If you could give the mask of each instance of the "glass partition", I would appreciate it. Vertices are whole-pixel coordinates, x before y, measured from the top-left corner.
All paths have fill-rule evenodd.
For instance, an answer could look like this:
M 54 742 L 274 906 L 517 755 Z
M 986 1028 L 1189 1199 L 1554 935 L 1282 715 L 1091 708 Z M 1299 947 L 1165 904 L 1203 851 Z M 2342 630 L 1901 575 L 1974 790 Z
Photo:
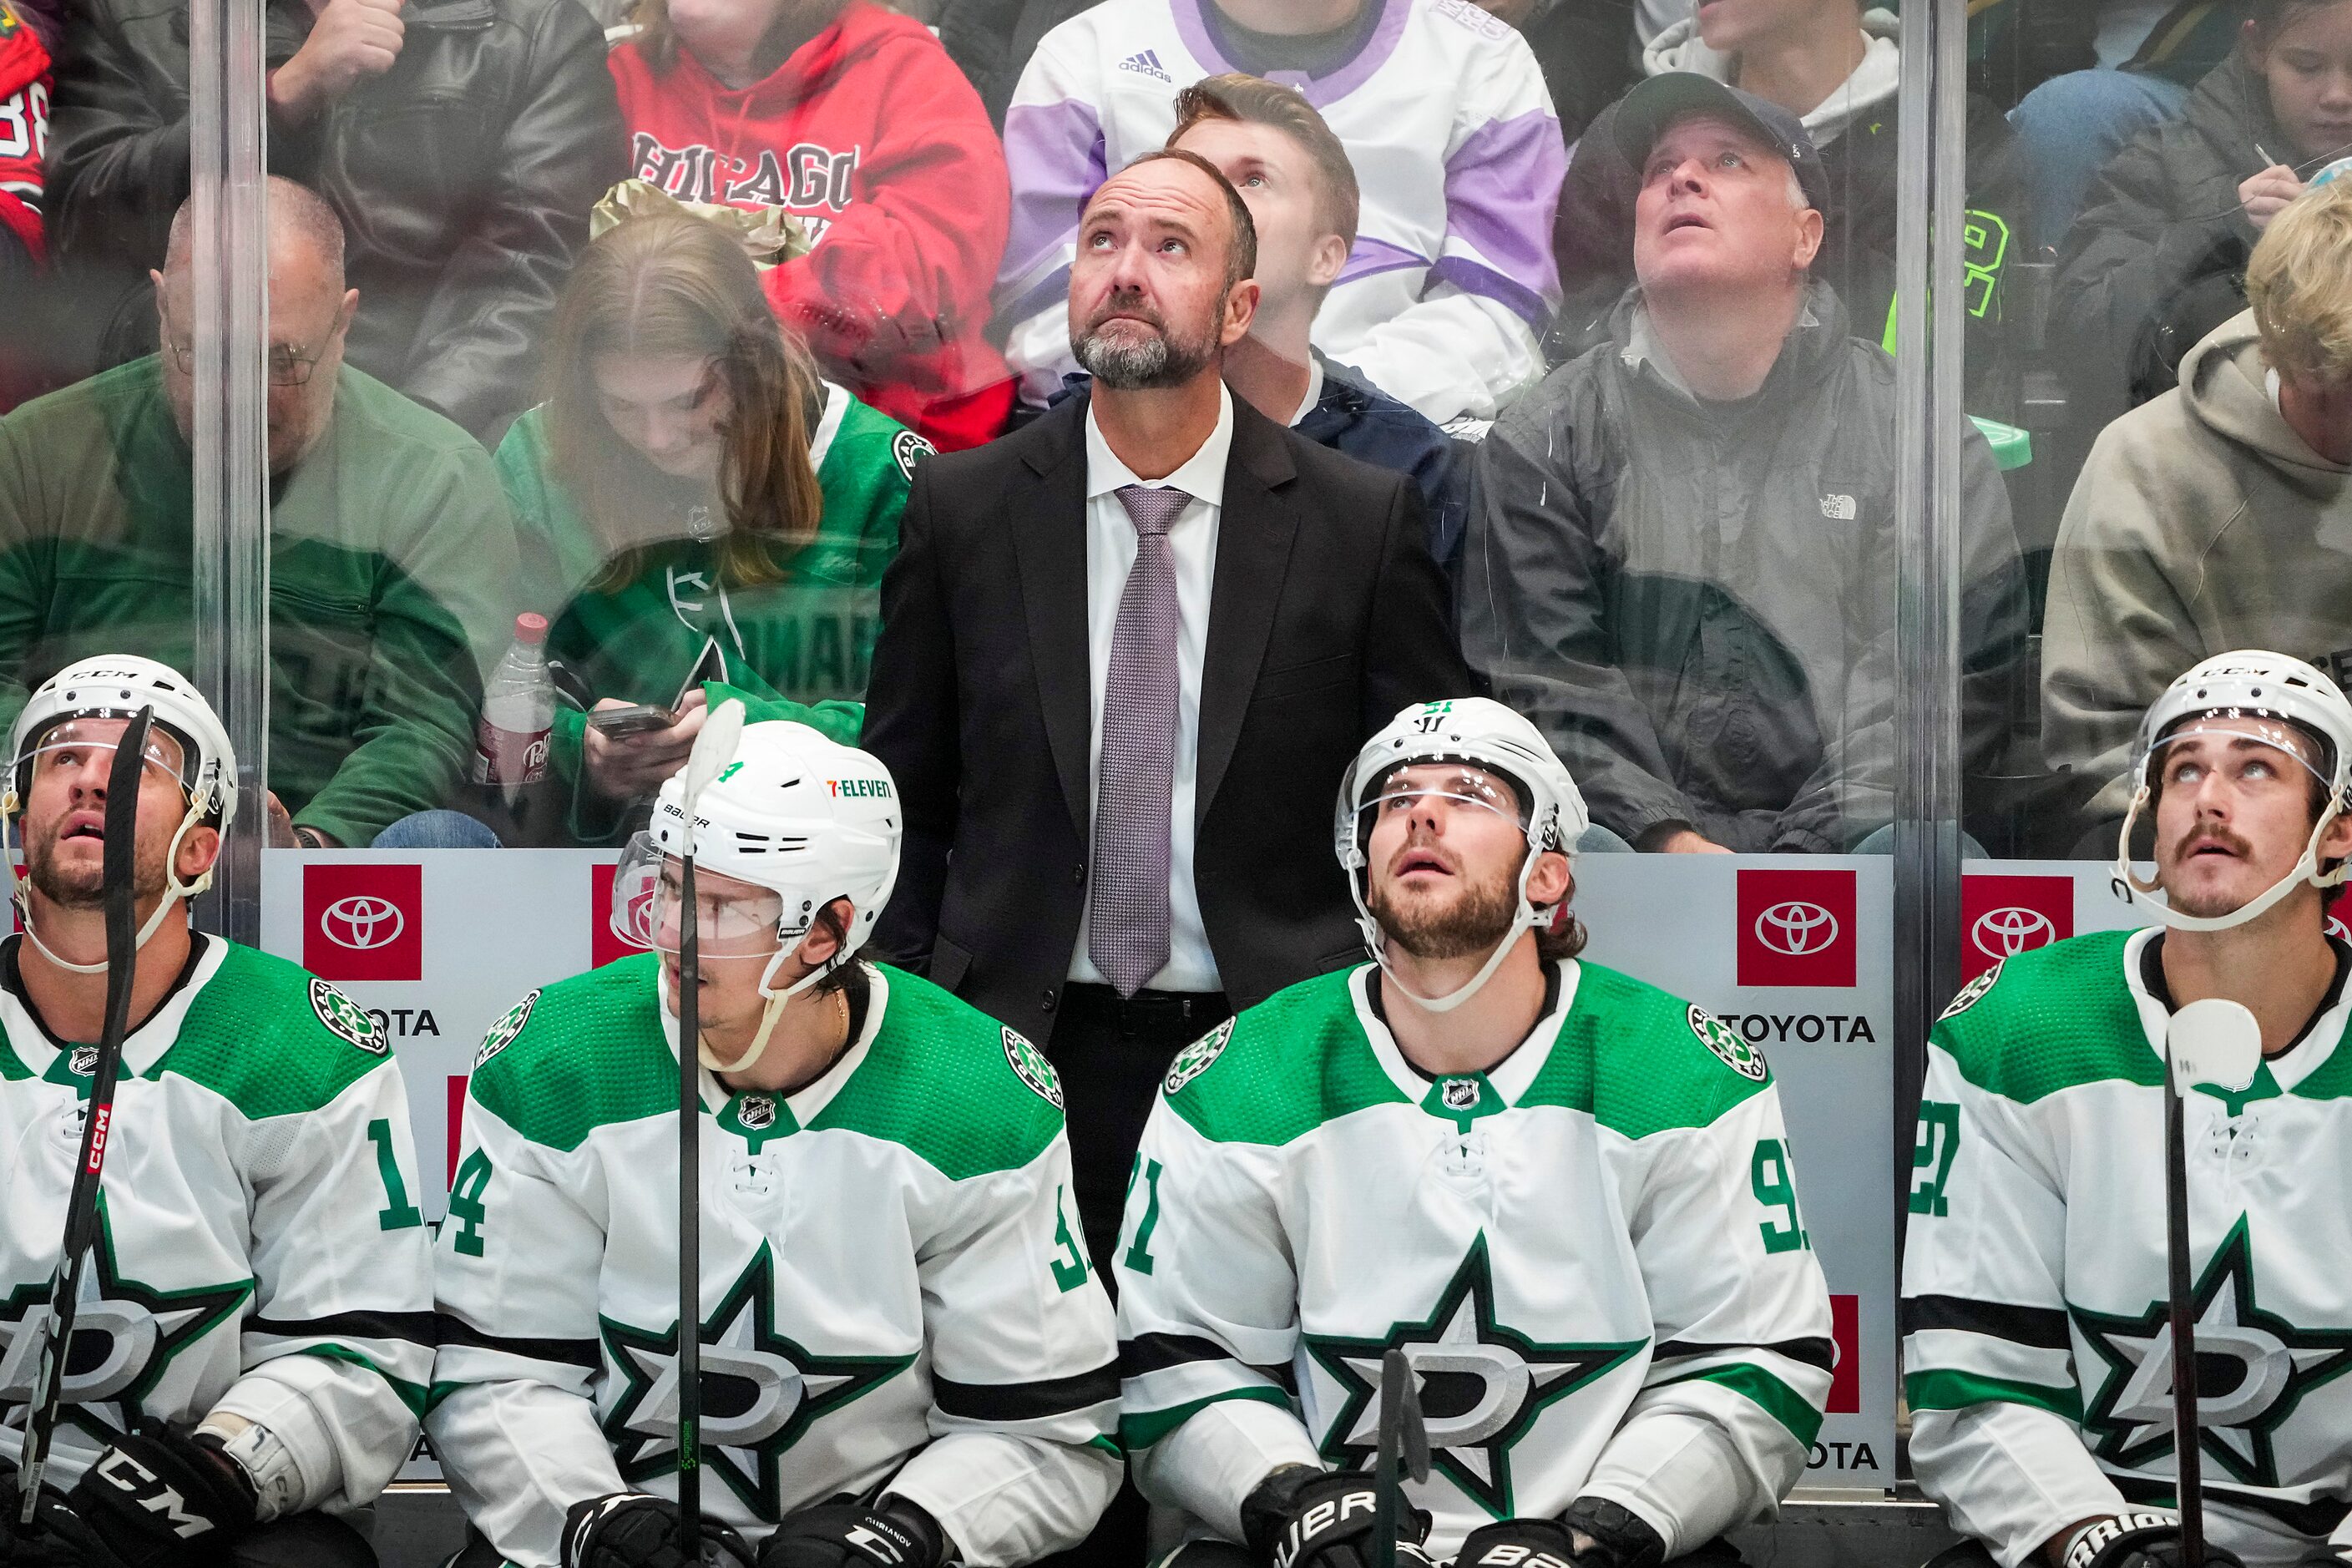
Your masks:
M 136 647 L 216 684 L 250 786 L 244 844 L 270 849 L 215 918 L 343 987 L 391 1037 L 409 1084 L 428 1218 L 446 1212 L 465 1085 L 484 1036 L 528 991 L 641 949 L 639 910 L 613 908 L 613 867 L 719 702 L 858 737 L 888 568 L 920 464 L 1020 427 L 1076 392 L 1066 304 L 1080 204 L 1107 174 L 1171 138 L 1234 174 L 1259 227 L 1263 315 L 1228 378 L 1235 395 L 1320 444 L 1412 476 L 1471 668 L 1552 742 L 1591 807 L 1578 896 L 1593 955 L 1709 1008 L 1780 1077 L 1791 1132 L 1772 1183 L 1832 1282 L 1839 1368 L 1809 1481 L 1883 1489 L 1897 1479 L 1895 1258 L 1925 1026 L 1975 959 L 2097 921 L 1979 862 L 2111 858 L 2121 752 L 2147 694 L 2199 652 L 2252 639 L 2328 658 L 2331 467 L 2273 453 L 2253 542 L 2168 532 L 2133 486 L 2125 434 L 2193 445 L 2197 374 L 2224 375 L 2241 415 L 2281 420 L 2239 291 L 2260 216 L 2338 151 L 2248 50 L 2221 53 L 2247 136 L 2283 162 L 2232 208 L 2193 183 L 2158 202 L 2076 146 L 2093 121 L 2126 161 L 2209 108 L 2188 42 L 2055 73 L 2064 50 L 2003 16 L 1746 3 L 1329 0 L 1306 12 L 1233 0 L 1021 7 L 759 0 L 467 0 L 307 6 L 196 5 L 191 26 L 72 20 L 40 86 L 12 89 L 0 30 L 0 280 L 37 269 L 37 327 L 2 321 L 0 590 L 0 678 L 16 696 L 78 653 Z M 1253 171 L 1213 126 L 1179 134 L 1178 94 L 1208 76 L 1296 85 L 1287 164 Z M 9 183 L 8 128 L 47 106 L 37 199 Z M 2214 240 L 2178 279 L 2188 223 Z

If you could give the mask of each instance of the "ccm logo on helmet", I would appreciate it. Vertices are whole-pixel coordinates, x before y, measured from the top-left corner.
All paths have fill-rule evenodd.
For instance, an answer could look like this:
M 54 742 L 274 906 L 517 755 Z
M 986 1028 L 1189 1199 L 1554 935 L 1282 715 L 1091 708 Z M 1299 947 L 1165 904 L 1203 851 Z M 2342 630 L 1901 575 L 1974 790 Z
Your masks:
M 890 784 L 885 779 L 870 779 L 829 780 L 829 786 L 834 796 L 842 798 L 859 797 L 887 798 L 891 795 Z

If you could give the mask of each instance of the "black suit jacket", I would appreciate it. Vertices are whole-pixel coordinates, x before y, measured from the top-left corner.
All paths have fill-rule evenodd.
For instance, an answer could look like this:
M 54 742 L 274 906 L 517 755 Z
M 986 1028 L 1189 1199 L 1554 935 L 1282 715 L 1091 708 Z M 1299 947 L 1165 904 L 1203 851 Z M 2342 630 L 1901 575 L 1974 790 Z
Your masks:
M 916 966 L 991 1015 L 1039 1039 L 1047 1038 L 1082 917 L 1089 864 L 1091 700 L 1087 626 L 1085 397 L 1076 397 L 990 447 L 931 458 L 918 472 L 882 591 L 882 627 L 873 660 L 862 743 L 890 768 L 905 805 L 905 845 L 898 887 L 877 935 L 877 952 Z M 1409 478 L 1362 464 L 1295 437 L 1238 400 L 1218 537 L 1199 715 L 1193 877 L 1206 931 L 1226 992 L 1236 1009 L 1360 956 L 1361 945 L 1332 843 L 1333 802 L 1344 770 L 1364 741 L 1405 704 L 1470 693 L 1473 683 L 1448 626 L 1444 580 L 1426 554 L 1422 507 Z

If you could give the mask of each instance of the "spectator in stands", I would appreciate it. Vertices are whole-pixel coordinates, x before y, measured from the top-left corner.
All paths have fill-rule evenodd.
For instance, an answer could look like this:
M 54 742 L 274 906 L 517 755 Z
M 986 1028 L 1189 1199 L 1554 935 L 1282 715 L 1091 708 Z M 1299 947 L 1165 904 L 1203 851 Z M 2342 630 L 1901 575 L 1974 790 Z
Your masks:
M 2139 717 L 2179 671 L 2211 654 L 2257 645 L 2293 653 L 2343 679 L 2352 668 L 2352 181 L 2324 185 L 2280 210 L 2253 248 L 2246 281 L 2251 308 L 2217 329 L 2184 356 L 2179 385 L 2117 420 L 2102 434 L 2074 489 L 2058 535 L 2043 634 L 2043 740 L 2050 763 L 2096 788 L 2091 852 L 2113 853 L 2112 824 L 2128 805 L 2130 752 Z
M 1862 0 L 1715 0 L 1696 17 L 1662 31 L 1643 54 L 1643 68 L 1652 78 L 1671 71 L 1695 71 L 1775 104 L 1800 120 L 1821 156 L 1823 233 L 1812 276 L 1835 289 L 1855 332 L 1893 351 L 1900 173 L 1897 142 L 1900 26 L 1891 11 L 1863 9 Z M 1570 358 L 1608 337 L 1615 301 L 1633 279 L 1633 211 L 1641 176 L 1620 153 L 1605 110 L 1578 145 L 1560 205 L 1556 235 L 1565 300 L 1554 353 Z M 1969 354 L 1981 367 L 1992 360 L 1986 331 L 2000 320 L 2000 282 L 2023 207 L 2022 177 L 2006 121 L 1990 102 L 1971 97 L 1969 107 L 1966 311 L 1970 320 Z
M 488 455 L 467 434 L 342 361 L 359 293 L 345 289 L 342 234 L 332 209 L 305 189 L 274 177 L 269 184 L 268 459 L 270 474 L 268 822 L 273 844 L 362 847 L 393 821 L 443 803 L 468 755 L 485 663 L 503 643 L 516 561 L 513 528 Z M 0 421 L 0 710 L 12 715 L 37 684 L 77 659 L 119 648 L 192 668 L 194 618 L 191 449 L 194 404 L 190 207 L 184 203 L 171 226 L 164 270 L 151 274 L 163 351 L 26 404 Z
M 574 0 L 266 0 L 269 167 L 320 194 L 349 235 L 349 276 L 367 303 L 348 334 L 351 363 L 489 442 L 530 399 L 538 347 L 572 256 L 585 242 L 588 208 L 622 175 L 625 148 L 597 26 Z M 187 7 L 142 0 L 88 0 L 58 59 L 50 160 L 51 233 L 64 292 L 58 310 L 90 337 L 79 359 L 102 369 L 154 348 L 139 268 L 164 247 L 166 227 L 189 189 Z
M 549 651 L 579 676 L 602 709 L 670 704 L 712 640 L 727 691 L 691 690 L 672 722 L 628 735 L 607 735 L 576 709 L 558 707 L 551 758 L 571 797 L 564 836 L 584 843 L 610 840 L 682 763 L 710 704 L 732 693 L 753 702 L 806 704 L 753 715 L 811 721 L 845 743 L 856 740 L 877 619 L 878 583 L 893 553 L 912 470 L 929 445 L 818 375 L 801 343 L 776 324 L 752 263 L 731 235 L 702 218 L 673 214 L 626 220 L 587 247 L 558 307 L 548 357 L 549 402 L 517 419 L 496 458 L 520 525 L 531 601 L 552 615 Z
M 1638 79 L 1635 0 L 1475 0 L 1476 5 L 1520 31 L 1538 59 L 1566 140 L 1572 145 L 1596 114 Z
M 1090 6 L 1097 0 L 945 0 L 937 26 L 940 40 L 979 92 L 992 123 L 1001 129 L 1016 84 L 1043 37 L 1055 26 Z
M 1296 89 L 1236 73 L 1194 84 L 1178 98 L 1178 126 L 1167 145 L 1196 153 L 1219 168 L 1240 193 L 1256 225 L 1259 300 L 1249 334 L 1225 350 L 1222 372 L 1227 386 L 1263 414 L 1316 442 L 1366 462 L 1412 475 L 1428 512 L 1430 553 L 1444 565 L 1457 556 L 1469 507 L 1469 463 L 1454 441 L 1420 414 L 1373 388 L 1346 366 L 1335 365 L 1310 345 L 1317 313 L 1352 250 L 1359 225 L 1360 197 L 1356 176 L 1344 149 L 1315 110 Z
M 1896 757 L 1895 516 L 1897 405 L 1891 361 L 1852 335 L 1833 291 L 1807 277 L 1822 238 L 1822 162 L 1793 114 L 1692 72 L 1647 80 L 1617 108 L 1612 126 L 1622 154 L 1643 173 L 1633 247 L 1639 288 L 1613 313 L 1610 339 L 1557 373 L 1499 422 L 1479 449 L 1480 499 L 1465 553 L 1461 603 L 1466 652 L 1505 700 L 1535 721 L 1578 779 L 1596 822 L 1643 850 L 1848 851 L 1891 823 Z M 2001 737 L 1996 698 L 2025 629 L 2006 498 L 1988 449 L 1971 429 L 1961 476 L 1965 737 L 1979 754 Z
M 2016 103 L 2009 117 L 2019 142 L 2030 190 L 2029 242 L 2036 248 L 2063 246 L 2093 179 L 2108 160 L 2136 135 L 2179 115 L 2196 84 L 2228 54 L 2247 16 L 2246 0 L 2003 0 L 1996 9 L 2015 14 L 1989 48 L 1993 57 L 1980 77 L 2010 89 L 1992 93 L 1997 101 Z M 1971 23 L 1991 19 L 1977 12 Z
M 2115 157 L 2095 180 L 2061 258 L 2050 323 L 2092 416 L 2103 420 L 2174 386 L 2180 360 L 2189 347 L 2243 309 L 2246 263 L 2260 233 L 2320 166 L 2352 151 L 2352 0 L 2255 0 L 2237 52 L 2200 83 L 2179 118 L 2141 134 Z
M 1004 132 L 1013 186 L 1013 236 L 999 284 L 999 311 L 1009 326 L 1008 352 L 1030 402 L 1044 403 L 1073 368 L 1065 299 L 1082 204 L 1109 171 L 1163 143 L 1174 123 L 1177 84 L 1237 70 L 1297 86 L 1348 149 L 1362 183 L 1362 234 L 1315 325 L 1316 345 L 1433 421 L 1488 420 L 1541 373 L 1538 334 L 1557 301 L 1556 271 L 1546 242 L 1566 154 L 1536 60 L 1517 33 L 1460 0 L 1108 0 L 1049 33 L 1024 74 Z
M 13 9 L 9 0 L 0 0 L 0 283 L 21 284 L 39 268 L 47 252 L 42 221 L 43 159 L 47 139 L 47 110 L 51 87 L 49 56 L 39 35 Z M 6 407 L 7 368 L 0 365 L 0 410 Z
M 808 343 L 825 371 L 856 395 L 949 450 L 981 445 L 1001 431 L 1014 399 L 1003 357 L 983 339 L 992 279 L 1004 247 L 1010 199 L 1003 154 L 974 92 L 923 25 L 863 0 L 641 0 L 639 34 L 614 48 L 610 64 L 632 140 L 631 173 L 681 199 L 782 209 L 807 227 L 815 249 L 765 274 L 774 312 Z

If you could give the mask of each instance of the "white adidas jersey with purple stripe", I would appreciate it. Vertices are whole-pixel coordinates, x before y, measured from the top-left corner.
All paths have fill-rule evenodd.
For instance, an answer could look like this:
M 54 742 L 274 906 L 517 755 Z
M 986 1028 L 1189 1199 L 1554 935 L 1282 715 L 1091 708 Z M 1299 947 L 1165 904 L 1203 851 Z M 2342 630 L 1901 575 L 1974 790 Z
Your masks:
M 1273 73 L 1308 97 L 1349 150 L 1363 193 L 1360 238 L 1316 325 L 1315 346 L 1433 420 L 1490 419 L 1544 369 L 1536 340 L 1559 297 L 1550 235 L 1567 162 L 1560 130 L 1535 58 L 1516 31 L 1466 0 L 1367 0 L 1381 14 L 1359 50 L 1320 76 Z M 1070 355 L 1065 302 L 1082 204 L 1108 174 L 1161 145 L 1173 128 L 1175 94 L 1198 79 L 1239 68 L 1220 51 L 1207 0 L 1106 0 L 1047 34 L 1024 72 L 1005 121 L 1005 142 L 1013 191 L 1013 230 L 998 287 L 998 312 L 1013 322 L 1007 351 L 1029 400 L 1041 403 L 1076 365 Z

